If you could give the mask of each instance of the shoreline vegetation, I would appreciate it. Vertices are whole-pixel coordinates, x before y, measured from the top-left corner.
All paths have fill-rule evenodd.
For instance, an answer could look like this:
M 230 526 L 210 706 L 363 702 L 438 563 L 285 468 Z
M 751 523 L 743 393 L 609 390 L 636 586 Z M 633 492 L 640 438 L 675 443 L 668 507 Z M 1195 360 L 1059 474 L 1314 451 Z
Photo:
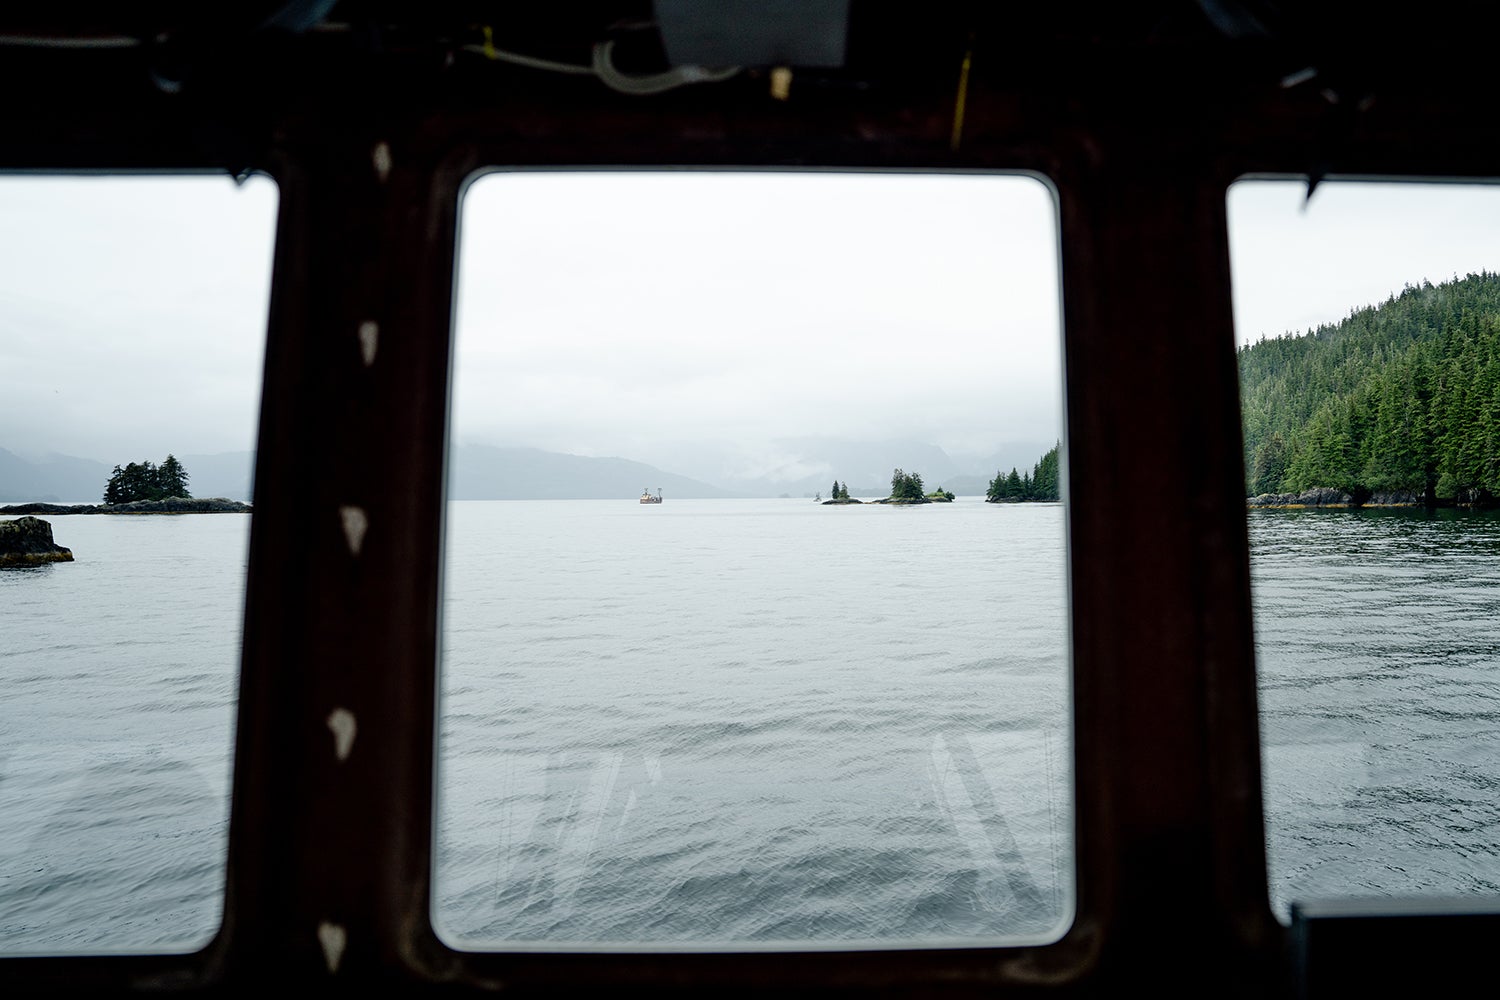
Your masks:
M 1306 509 L 1310 508 L 1355 509 L 1363 507 L 1387 508 L 1424 506 L 1422 497 L 1409 493 L 1401 493 L 1374 495 L 1363 501 L 1352 495 L 1335 489 L 1318 487 L 1298 493 L 1264 494 L 1246 498 L 1247 507 L 1267 509 Z
M 1500 507 L 1500 502 L 1492 498 L 1465 502 L 1449 499 L 1430 502 L 1422 495 L 1413 491 L 1400 491 L 1377 493 L 1363 496 L 1325 487 L 1317 487 L 1298 493 L 1262 494 L 1246 498 L 1246 507 L 1254 509 L 1397 509 L 1401 508 L 1490 510 Z
M 992 481 L 986 493 L 986 502 L 992 503 L 1055 502 L 1060 501 L 1060 441 L 1039 459 L 1030 472 L 1021 474 L 1014 466 L 1008 475 L 1000 471 Z

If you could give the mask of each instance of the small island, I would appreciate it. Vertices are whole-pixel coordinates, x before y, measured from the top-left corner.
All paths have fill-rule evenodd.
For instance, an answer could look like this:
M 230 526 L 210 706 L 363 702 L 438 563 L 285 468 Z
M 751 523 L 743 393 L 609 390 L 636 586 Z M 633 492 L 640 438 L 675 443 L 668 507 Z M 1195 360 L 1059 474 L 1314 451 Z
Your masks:
M 835 479 L 831 493 L 831 499 L 820 502 L 824 505 L 840 505 L 861 504 L 865 501 L 850 497 L 846 482 L 842 484 Z
M 149 461 L 128 464 L 124 469 L 116 465 L 105 487 L 102 504 L 25 503 L 0 507 L 0 513 L 27 515 L 124 514 L 248 513 L 253 508 L 248 504 L 226 498 L 193 498 L 187 487 L 189 475 L 177 459 L 170 453 L 160 467 Z
M 251 513 L 252 505 L 227 498 L 187 498 L 175 497 L 159 500 L 145 500 L 116 504 L 79 504 L 29 503 L 0 506 L 0 514 L 35 515 L 94 515 L 225 513 Z
M 847 484 L 834 480 L 830 500 L 818 500 L 824 505 L 846 505 L 867 503 L 897 505 L 908 505 L 952 502 L 956 495 L 939 487 L 933 491 L 924 493 L 924 486 L 920 475 L 916 473 L 907 473 L 898 468 L 893 471 L 891 495 L 885 498 L 871 501 L 864 501 L 850 497 Z
M 924 493 L 924 486 L 921 476 L 916 473 L 907 473 L 898 467 L 893 473 L 891 495 L 887 498 L 875 501 L 874 503 L 896 505 L 911 505 L 953 501 L 955 495 L 940 488 L 930 493 Z
M 24 516 L 13 520 L 0 522 L 0 568 L 35 566 L 55 562 L 75 561 L 71 550 L 55 544 L 50 523 L 31 516 Z

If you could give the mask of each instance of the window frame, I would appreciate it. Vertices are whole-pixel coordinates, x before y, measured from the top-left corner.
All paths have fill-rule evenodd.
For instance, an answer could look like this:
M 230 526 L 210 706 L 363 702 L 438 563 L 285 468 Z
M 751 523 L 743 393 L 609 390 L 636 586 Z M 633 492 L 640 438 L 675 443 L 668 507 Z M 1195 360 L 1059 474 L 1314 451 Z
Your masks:
M 153 86 L 129 54 L 39 50 L 0 68 L 37 100 L 0 110 L 0 168 L 37 171 L 266 171 L 281 189 L 248 573 L 224 926 L 197 954 L 0 958 L 0 980 L 21 991 L 139 992 L 391 985 L 416 991 L 773 990 L 1037 994 L 1228 987 L 1285 992 L 1312 982 L 1300 944 L 1317 940 L 1318 984 L 1368 965 L 1364 934 L 1321 934 L 1328 918 L 1308 913 L 1285 930 L 1272 917 L 1266 888 L 1248 560 L 1225 210 L 1228 183 L 1251 172 L 1489 179 L 1500 174 L 1482 91 L 1397 89 L 1382 101 L 1378 127 L 1309 147 L 1329 104 L 1316 90 L 1287 86 L 1260 49 L 1230 60 L 1207 45 L 1173 59 L 1170 76 L 1140 65 L 1141 49 L 1086 43 L 1037 77 L 975 74 L 959 144 L 950 81 L 906 80 L 892 92 L 782 106 L 746 89 L 672 95 L 649 103 L 560 85 L 555 92 L 457 85 L 525 71 L 500 67 L 443 77 L 423 58 L 365 53 L 314 37 L 253 86 L 214 77 L 189 101 Z M 721 954 L 456 952 L 439 942 L 428 924 L 443 490 L 458 200 L 465 177 L 490 165 L 525 168 L 1033 170 L 1058 190 L 1064 335 L 1077 899 L 1073 926 L 1047 946 Z M 353 750 L 341 760 L 326 720 L 340 708 L 358 720 Z M 367 365 L 360 330 L 375 323 L 377 349 Z M 1419 934 L 1395 958 L 1423 965 Z

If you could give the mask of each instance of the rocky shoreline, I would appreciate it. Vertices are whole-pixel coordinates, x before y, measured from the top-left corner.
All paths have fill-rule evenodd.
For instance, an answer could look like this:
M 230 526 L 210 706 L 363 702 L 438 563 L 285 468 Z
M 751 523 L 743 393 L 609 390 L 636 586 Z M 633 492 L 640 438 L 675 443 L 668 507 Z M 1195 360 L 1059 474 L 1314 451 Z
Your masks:
M 1378 492 L 1363 498 L 1335 489 L 1323 487 L 1306 490 L 1301 493 L 1265 494 L 1247 498 L 1247 506 L 1254 508 L 1329 508 L 1391 507 L 1421 506 L 1424 502 L 1423 496 L 1415 491 L 1400 491 Z
M 49 563 L 75 561 L 71 550 L 55 544 L 50 524 L 35 517 L 24 516 L 15 520 L 0 522 L 0 567 L 35 566 Z
M 100 504 L 69 505 L 45 503 L 30 503 L 0 506 L 0 514 L 32 515 L 117 514 L 251 513 L 252 505 L 224 498 L 170 498 L 156 501 L 138 501 L 110 505 Z
M 898 505 L 914 505 L 934 503 L 947 503 L 952 502 L 952 497 L 932 495 L 919 498 L 910 498 L 896 499 L 890 497 L 868 501 L 851 498 L 843 498 L 821 501 L 822 505 L 846 505 L 865 504 Z

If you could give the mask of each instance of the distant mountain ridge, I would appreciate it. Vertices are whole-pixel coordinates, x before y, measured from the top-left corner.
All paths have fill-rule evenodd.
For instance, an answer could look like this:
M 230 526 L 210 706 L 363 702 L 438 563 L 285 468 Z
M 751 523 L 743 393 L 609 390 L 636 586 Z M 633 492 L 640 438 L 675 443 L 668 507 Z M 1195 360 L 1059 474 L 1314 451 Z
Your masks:
M 828 491 L 836 477 L 859 496 L 885 496 L 889 491 L 889 467 L 901 466 L 920 473 L 928 484 L 966 495 L 982 495 L 990 477 L 957 470 L 955 463 L 938 447 L 910 442 L 855 442 L 810 438 L 784 443 L 789 454 L 804 456 L 797 476 L 771 471 L 754 476 L 697 477 L 670 472 L 656 465 L 619 457 L 589 457 L 531 448 L 467 444 L 455 445 L 450 456 L 449 498 L 460 499 L 635 499 L 643 489 L 661 489 L 669 499 L 798 496 Z M 54 454 L 30 459 L 0 448 L 0 503 L 99 503 L 114 463 Z M 221 497 L 250 502 L 255 458 L 254 451 L 178 455 L 189 476 L 189 488 L 195 497 Z M 131 455 L 120 458 L 124 461 L 160 460 L 166 456 Z M 682 456 L 687 464 L 714 465 L 706 456 L 695 463 Z
M 662 489 L 667 496 L 686 498 L 712 498 L 742 495 L 639 462 L 620 458 L 595 458 L 530 449 L 467 445 L 453 449 L 450 496 L 454 499 L 636 499 L 642 489 Z M 0 447 L 0 503 L 98 503 L 114 465 L 96 460 L 55 454 L 28 459 Z M 178 456 L 189 475 L 189 488 L 195 497 L 222 497 L 246 501 L 251 500 L 254 452 L 230 452 L 217 454 Z M 131 456 L 135 461 L 148 456 Z
M 99 503 L 115 463 L 52 453 L 31 460 L 0 447 L 0 503 L 48 502 L 53 503 Z M 183 455 L 177 457 L 189 475 L 188 488 L 196 498 L 221 497 L 241 501 L 250 501 L 254 452 L 229 452 L 210 455 Z M 159 461 L 166 456 L 133 455 L 119 462 L 147 460 Z
M 693 498 L 723 498 L 737 495 L 726 490 L 640 462 L 616 457 L 596 458 L 518 447 L 503 447 L 469 444 L 453 448 L 448 498 L 462 500 L 487 499 L 635 499 L 643 489 L 661 489 L 666 497 Z
M 898 467 L 920 474 L 925 483 L 964 495 L 983 495 L 995 473 L 1016 466 L 1029 467 L 1051 442 L 1012 440 L 987 455 L 950 456 L 942 447 L 916 439 L 852 439 L 822 436 L 776 439 L 763 448 L 746 450 L 704 442 L 683 447 L 673 467 L 699 480 L 727 490 L 733 495 L 750 497 L 805 496 L 830 492 L 834 479 L 847 484 L 852 495 L 867 497 L 888 495 L 893 470 Z
M 35 460 L 24 458 L 0 447 L 0 503 L 27 502 L 99 502 L 112 467 L 96 461 L 52 453 Z

